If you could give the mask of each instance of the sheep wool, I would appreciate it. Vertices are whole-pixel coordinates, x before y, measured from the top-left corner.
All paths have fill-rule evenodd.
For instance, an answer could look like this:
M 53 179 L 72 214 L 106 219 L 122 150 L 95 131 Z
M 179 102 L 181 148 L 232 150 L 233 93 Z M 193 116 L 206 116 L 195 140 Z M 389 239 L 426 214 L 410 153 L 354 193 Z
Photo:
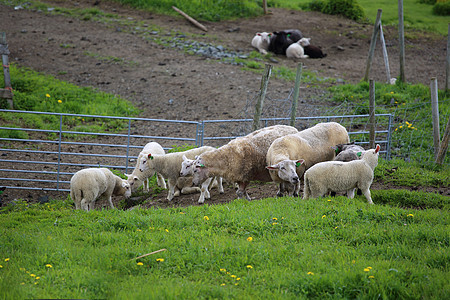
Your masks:
M 334 152 L 332 146 L 342 143 L 348 143 L 349 139 L 347 130 L 341 125 L 335 122 L 329 122 L 327 123 L 319 123 L 312 127 L 293 134 L 287 135 L 274 140 L 267 152 L 266 161 L 272 181 L 280 184 L 280 188 L 277 195 L 282 196 L 287 191 L 289 195 L 292 191 L 294 196 L 298 196 L 301 182 L 300 181 L 303 177 L 305 170 L 319 162 L 331 160 L 334 158 Z M 290 185 L 294 185 L 293 189 Z
M 108 168 L 88 168 L 76 172 L 72 177 L 70 183 L 70 195 L 75 204 L 76 209 L 93 210 L 97 199 L 106 199 L 112 208 L 114 208 L 112 201 L 112 195 L 130 197 L 131 195 L 131 189 L 129 183 L 118 176 L 113 174 Z
M 318 163 L 305 172 L 304 185 L 304 199 L 321 197 L 331 191 L 336 192 L 347 192 L 348 198 L 353 198 L 356 187 L 361 189 L 369 204 L 373 204 L 369 188 L 373 182 L 374 170 L 378 163 L 380 145 L 377 145 L 375 149 L 372 149 L 365 152 L 362 159 L 348 162 L 336 161 Z
M 215 150 L 203 153 L 196 159 L 194 173 L 194 185 L 202 182 L 209 177 L 221 177 L 230 182 L 236 183 L 240 186 L 237 191 L 238 198 L 245 198 L 250 199 L 246 191 L 247 185 L 253 180 L 258 180 L 264 182 L 271 181 L 270 175 L 265 167 L 267 150 L 275 139 L 285 135 L 298 132 L 296 128 L 284 125 L 275 125 L 254 131 L 246 136 L 237 138 L 231 141 L 227 144 Z

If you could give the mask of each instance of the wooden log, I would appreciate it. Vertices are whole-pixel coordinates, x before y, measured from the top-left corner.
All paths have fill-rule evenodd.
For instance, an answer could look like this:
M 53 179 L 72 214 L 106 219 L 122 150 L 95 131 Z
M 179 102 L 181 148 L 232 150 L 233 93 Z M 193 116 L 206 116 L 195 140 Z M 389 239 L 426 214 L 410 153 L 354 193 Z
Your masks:
M 440 143 L 440 136 L 439 115 L 438 93 L 438 89 L 437 80 L 434 76 L 431 80 L 430 88 L 431 94 L 431 99 L 432 117 L 433 131 L 434 153 L 434 157 L 436 160 L 439 149 Z
M 204 31 L 208 31 L 206 27 L 191 17 L 181 10 L 174 6 L 171 7 L 175 10 L 175 11 L 179 13 L 193 24 L 197 27 Z
M 253 131 L 254 131 L 260 128 L 260 118 L 262 113 L 262 109 L 264 104 L 264 100 L 266 95 L 269 79 L 271 74 L 272 66 L 273 65 L 267 64 L 266 63 L 264 72 L 262 77 L 261 84 L 260 92 L 258 98 L 257 103 L 255 107 L 255 114 L 253 120 Z
M 135 260 L 151 255 L 164 251 L 168 250 L 166 249 L 159 249 L 161 250 L 157 250 L 147 254 L 145 254 L 141 256 L 131 259 L 131 260 Z
M 384 36 L 381 21 L 380 23 L 380 39 L 382 47 L 382 49 L 385 65 L 386 72 L 387 78 L 387 83 L 389 84 L 391 83 L 390 70 L 388 55 Z
M 404 32 L 404 27 L 403 0 L 398 0 L 398 21 L 399 43 L 399 47 L 400 71 L 399 80 L 402 82 L 406 82 L 405 69 L 405 53 Z
M 375 84 L 374 80 L 371 79 L 369 82 L 369 148 L 374 150 L 375 146 L 375 124 Z
M 299 63 L 297 70 L 295 83 L 293 99 L 291 109 L 291 113 L 290 126 L 291 126 L 295 127 L 295 124 L 296 112 L 298 104 L 300 88 L 300 84 L 302 73 L 302 67 L 303 67 L 302 63 Z
M 363 81 L 368 81 L 369 77 L 369 74 L 372 62 L 376 44 L 377 37 L 379 33 L 381 19 L 382 9 L 378 9 L 376 20 L 375 22 L 371 40 L 368 57 L 366 65 L 366 68 L 364 77 Z
M 436 163 L 441 165 L 442 164 L 444 159 L 447 152 L 449 142 L 450 138 L 450 116 L 449 119 L 447 123 L 443 138 L 440 144 L 440 147 L 437 155 L 436 162 Z

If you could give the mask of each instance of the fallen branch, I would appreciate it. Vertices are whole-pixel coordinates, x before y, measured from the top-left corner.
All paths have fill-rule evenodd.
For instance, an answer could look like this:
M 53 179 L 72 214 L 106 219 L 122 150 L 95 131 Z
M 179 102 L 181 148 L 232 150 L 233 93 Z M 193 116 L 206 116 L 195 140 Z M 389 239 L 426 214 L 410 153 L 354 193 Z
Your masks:
M 132 259 L 130 260 L 136 260 L 150 255 L 158 253 L 164 251 L 168 250 L 166 249 L 162 249 L 146 254 L 143 255 Z
M 207 28 L 191 17 L 176 7 L 174 6 L 172 6 L 172 8 L 183 16 L 196 26 L 204 31 L 208 31 Z

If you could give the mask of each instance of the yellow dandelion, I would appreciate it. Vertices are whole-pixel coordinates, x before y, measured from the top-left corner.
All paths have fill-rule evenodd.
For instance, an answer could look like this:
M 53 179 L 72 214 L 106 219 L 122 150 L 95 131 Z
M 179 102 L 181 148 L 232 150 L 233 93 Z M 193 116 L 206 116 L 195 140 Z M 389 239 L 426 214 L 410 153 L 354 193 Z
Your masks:
M 408 125 L 409 125 L 411 124 L 407 121 L 404 122 Z
M 369 272 L 371 270 L 368 268 L 364 268 L 364 272 Z
M 330 202 L 333 200 L 329 199 L 326 201 Z
M 403 125 L 398 127 L 401 128 L 399 129 L 403 128 Z
M 390 93 L 393 94 L 395 93 L 391 91 Z
M 0 264 L 0 268 L 3 268 L 2 264 L 1 266 Z
M 3 261 L 7 262 L 11 259 L 9 258 L 5 258 L 5 260 Z
M 138 266 L 142 266 L 144 264 L 142 262 L 138 262 L 137 264 Z
M 155 260 L 158 262 L 164 262 L 164 259 L 163 258 L 159 258 Z
M 226 269 L 222 268 L 221 267 L 220 272 L 226 272 Z
M 276 225 L 279 224 L 275 222 L 273 223 L 272 224 L 272 225 Z
M 406 105 L 406 103 L 402 103 L 402 105 Z
M 237 277 L 236 279 L 237 281 L 241 280 L 241 278 Z
M 141 229 L 137 229 L 136 231 L 141 232 L 142 230 Z
M 312 272 L 308 272 L 307 275 L 314 275 L 314 273 Z
M 276 221 L 279 220 L 275 217 L 273 217 L 272 220 Z
M 354 260 L 352 260 L 352 264 L 355 264 L 357 262 Z
M 227 276 L 228 275 L 232 274 L 230 272 L 226 272 Z
M 252 237 L 248 237 L 247 240 L 248 242 L 252 242 L 253 238 Z
M 34 278 L 37 280 L 38 280 L 41 278 L 39 277 Z
M 407 217 L 414 217 L 414 215 L 412 214 L 408 214 Z
M 219 286 L 225 286 L 225 283 L 223 283 Z
M 370 267 L 366 267 L 370 270 L 373 268 L 369 266 Z
M 239 283 L 235 283 L 235 286 L 239 285 L 237 284 Z
M 167 232 L 169 232 L 169 230 L 167 229 L 164 230 Z
M 36 285 L 37 285 L 38 282 L 33 283 Z
M 372 279 L 376 278 L 375 277 L 371 275 L 372 276 L 368 276 L 368 278 Z
M 25 268 L 19 268 L 20 271 L 25 271 Z
M 59 100 L 56 102 L 61 103 L 62 103 L 62 100 Z
M 397 131 L 399 129 L 397 128 L 396 127 L 394 131 Z
M 231 275 L 231 278 L 237 278 L 237 276 L 235 275 Z
M 208 216 L 204 216 L 204 220 L 208 221 L 209 219 L 209 217 Z
M 322 219 L 326 218 L 326 215 L 324 215 L 323 214 Z
M 184 212 L 180 212 L 180 214 L 186 214 Z
M 48 98 L 52 97 L 48 94 L 46 94 L 46 97 Z
M 31 277 L 36 277 L 36 275 L 34 274 L 30 274 Z
M 49 264 L 44 265 L 48 268 L 52 268 L 52 266 L 53 265 Z
M 250 265 L 245 266 L 248 268 L 246 269 L 252 269 L 254 268 Z
M 398 104 L 398 102 L 396 101 L 393 103 Z

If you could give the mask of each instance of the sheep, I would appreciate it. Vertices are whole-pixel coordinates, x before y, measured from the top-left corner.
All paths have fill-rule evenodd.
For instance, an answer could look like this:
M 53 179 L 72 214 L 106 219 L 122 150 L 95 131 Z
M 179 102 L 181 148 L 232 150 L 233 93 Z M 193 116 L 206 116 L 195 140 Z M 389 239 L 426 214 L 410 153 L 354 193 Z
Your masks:
M 309 56 L 309 58 L 313 58 L 314 59 L 319 58 L 323 58 L 327 56 L 327 54 L 324 54 L 322 50 L 319 47 L 311 45 L 307 45 L 309 46 L 304 46 L 304 54 Z
M 276 138 L 293 133 L 298 132 L 296 128 L 284 125 L 275 125 L 257 130 L 245 136 L 234 139 L 227 144 L 215 150 L 206 152 L 201 154 L 196 158 L 194 172 L 194 185 L 203 182 L 206 178 L 215 176 L 221 177 L 229 182 L 238 184 L 237 194 L 238 198 L 244 198 L 251 200 L 245 189 L 252 180 L 258 180 L 263 182 L 267 182 L 271 181 L 270 175 L 265 167 L 265 162 L 267 150 L 271 144 Z
M 373 204 L 369 188 L 373 182 L 374 174 L 374 170 L 378 163 L 380 146 L 378 143 L 376 148 L 366 151 L 361 160 L 356 160 L 348 162 L 335 161 L 318 163 L 305 172 L 304 187 L 304 195 L 303 199 L 322 197 L 327 193 L 331 191 L 338 192 L 342 192 L 346 191 L 348 198 L 352 199 L 354 196 L 355 188 L 361 189 L 369 204 Z
M 344 144 L 339 144 L 331 148 L 335 149 L 336 155 L 337 156 L 333 159 L 336 161 L 341 161 L 348 162 L 348 161 L 360 159 L 365 152 L 364 148 L 358 145 L 355 145 L 353 141 L 352 143 Z
M 308 58 L 309 56 L 304 54 L 304 48 L 302 47 L 310 45 L 309 44 L 309 38 L 303 38 L 298 41 L 294 43 L 291 44 L 286 50 L 286 56 L 289 58 Z
M 288 30 L 284 30 L 276 32 L 273 32 L 272 36 L 270 39 L 268 50 L 276 54 L 279 54 L 286 55 L 286 50 L 291 44 L 296 42 L 302 38 L 303 38 L 303 34 L 298 30 L 294 29 L 290 29 Z
M 95 201 L 100 198 L 107 199 L 112 209 L 114 209 L 111 196 L 113 195 L 120 196 L 125 196 L 125 198 L 131 197 L 131 191 L 130 184 L 125 180 L 114 174 L 107 168 L 86 168 L 88 169 L 83 169 L 75 173 L 70 180 L 70 194 L 71 198 L 75 203 L 75 209 L 83 209 L 87 211 L 94 209 Z
M 279 183 L 279 190 L 276 196 L 283 196 L 285 192 L 294 196 L 298 197 L 304 172 L 316 163 L 334 159 L 334 152 L 331 146 L 341 143 L 346 143 L 350 140 L 347 131 L 343 126 L 335 122 L 330 122 L 326 123 L 319 123 L 312 127 L 299 132 L 281 137 L 273 141 L 267 152 L 266 159 L 267 167 L 272 181 Z
M 263 32 L 258 32 L 254 37 L 252 40 L 251 45 L 258 50 L 261 54 L 266 55 L 269 47 L 270 41 L 270 39 L 272 35 L 271 33 Z
M 140 187 L 143 182 L 143 192 L 149 192 L 149 178 L 153 176 L 156 172 L 157 178 L 157 183 L 161 188 L 166 189 L 166 184 L 163 176 L 151 169 L 147 169 L 145 173 L 139 171 L 139 167 L 140 159 L 149 153 L 156 155 L 164 155 L 165 153 L 164 149 L 159 143 L 155 142 L 150 142 L 145 145 L 143 149 L 139 154 L 137 159 L 135 168 L 131 174 L 124 174 L 128 177 L 127 181 L 130 185 L 133 191 Z
M 209 178 L 204 181 L 201 185 L 201 195 L 198 201 L 200 204 L 204 203 L 205 198 L 210 200 L 210 195 L 209 190 L 213 187 L 217 187 L 220 194 L 224 193 L 222 178 L 220 177 Z M 190 159 L 183 155 L 183 161 L 181 167 L 180 176 L 189 176 L 191 179 L 194 174 L 194 165 L 195 159 Z
M 183 154 L 187 157 L 192 158 L 206 151 L 209 151 L 216 148 L 206 146 L 201 147 L 181 152 L 170 153 L 163 155 L 153 155 L 151 152 L 147 155 L 142 157 L 139 162 L 139 168 L 141 172 L 146 172 L 146 170 L 150 169 L 154 170 L 159 173 L 165 178 L 167 179 L 168 187 L 168 193 L 167 200 L 170 201 L 172 200 L 175 194 L 175 190 L 177 183 L 177 181 L 180 176 L 181 166 Z

